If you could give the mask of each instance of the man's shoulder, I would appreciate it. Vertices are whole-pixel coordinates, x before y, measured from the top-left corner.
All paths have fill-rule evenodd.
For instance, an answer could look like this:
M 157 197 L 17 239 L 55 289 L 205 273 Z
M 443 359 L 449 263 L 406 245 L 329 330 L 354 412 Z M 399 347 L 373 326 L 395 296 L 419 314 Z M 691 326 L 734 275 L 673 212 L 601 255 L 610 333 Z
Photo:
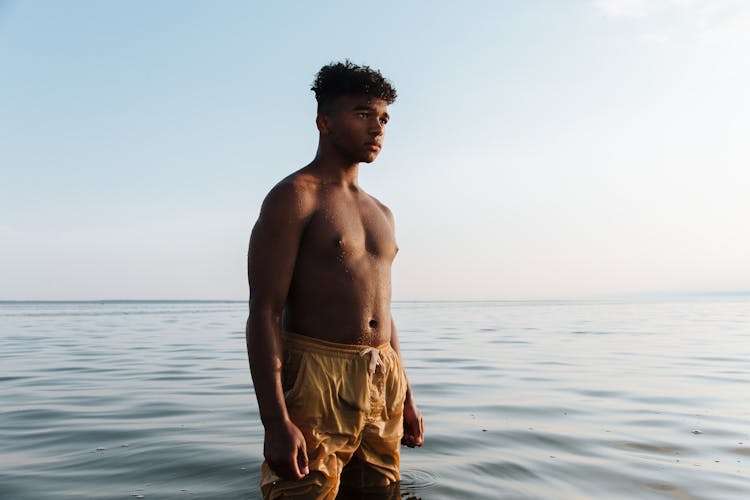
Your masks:
M 391 211 L 388 206 L 387 206 L 376 197 L 368 193 L 365 193 L 385 215 L 393 224 L 394 217 Z
M 319 183 L 311 176 L 301 171 L 298 171 L 291 174 L 280 181 L 269 191 L 264 201 L 262 210 L 266 211 L 283 212 L 294 212 L 300 215 L 309 215 L 316 209 Z
M 274 200 L 279 198 L 286 202 L 289 201 L 297 201 L 299 202 L 312 201 L 317 197 L 320 184 L 316 178 L 302 171 L 298 171 L 289 175 L 277 183 L 269 192 L 266 199 Z

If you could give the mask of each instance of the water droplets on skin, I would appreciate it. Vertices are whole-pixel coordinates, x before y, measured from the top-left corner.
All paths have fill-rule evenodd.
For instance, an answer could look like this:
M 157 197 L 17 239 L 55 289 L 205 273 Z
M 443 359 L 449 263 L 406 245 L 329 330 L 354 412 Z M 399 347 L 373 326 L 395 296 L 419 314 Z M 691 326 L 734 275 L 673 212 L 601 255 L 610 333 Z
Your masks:
M 339 250 L 338 254 L 338 258 L 341 259 L 345 256 L 346 256 L 346 252 L 344 248 L 344 243 L 342 239 L 338 237 L 335 241 L 336 246 Z

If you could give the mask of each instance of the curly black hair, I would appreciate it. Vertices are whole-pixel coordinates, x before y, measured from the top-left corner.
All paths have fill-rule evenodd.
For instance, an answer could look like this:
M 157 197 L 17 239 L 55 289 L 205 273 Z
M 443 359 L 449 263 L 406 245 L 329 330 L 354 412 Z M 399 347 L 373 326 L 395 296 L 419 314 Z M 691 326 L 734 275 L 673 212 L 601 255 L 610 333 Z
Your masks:
M 357 94 L 364 94 L 376 98 L 385 100 L 390 105 L 396 100 L 397 94 L 395 89 L 389 81 L 383 77 L 379 70 L 374 70 L 367 66 L 359 66 L 347 59 L 343 62 L 331 63 L 322 67 L 317 74 L 311 88 L 315 94 L 318 105 L 318 112 L 324 111 L 331 102 L 339 96 Z

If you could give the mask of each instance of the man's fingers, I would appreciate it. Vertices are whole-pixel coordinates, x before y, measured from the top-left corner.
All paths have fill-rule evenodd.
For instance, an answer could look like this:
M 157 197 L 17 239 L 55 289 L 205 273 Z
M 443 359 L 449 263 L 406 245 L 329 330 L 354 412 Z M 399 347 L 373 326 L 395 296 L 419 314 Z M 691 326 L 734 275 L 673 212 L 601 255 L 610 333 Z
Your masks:
M 406 431 L 402 440 L 402 444 L 412 448 L 422 446 L 424 439 L 424 426 L 423 419 L 420 417 L 418 422 L 413 423 L 407 427 L 410 427 L 404 430 Z
M 408 447 L 413 448 L 417 446 L 418 440 L 417 432 L 413 429 L 407 429 L 404 434 L 401 441 L 402 444 Z
M 290 478 L 296 479 L 300 479 L 308 474 L 309 474 L 308 459 L 306 451 L 305 440 L 300 440 L 296 446 L 288 464 L 290 472 Z
M 297 464 L 298 470 L 301 474 L 301 476 L 307 475 L 309 472 L 308 463 L 308 459 L 306 451 L 306 444 L 304 440 L 303 440 L 298 448 L 297 453 Z
M 280 426 L 266 430 L 266 437 L 264 445 L 264 455 L 272 470 L 281 477 L 288 480 L 300 479 L 309 473 L 309 467 L 304 436 L 294 424 L 290 423 L 284 427 Z
M 300 479 L 309 473 L 308 466 L 307 456 L 304 449 L 304 440 L 302 446 L 296 446 L 290 455 L 274 461 L 269 460 L 269 464 L 274 471 L 284 479 Z
M 414 438 L 410 436 L 404 436 L 401 441 L 402 444 L 413 449 L 415 446 Z
M 287 461 L 286 460 L 274 462 L 269 462 L 271 469 L 283 479 L 298 479 L 304 476 L 299 472 L 297 467 L 296 460 Z

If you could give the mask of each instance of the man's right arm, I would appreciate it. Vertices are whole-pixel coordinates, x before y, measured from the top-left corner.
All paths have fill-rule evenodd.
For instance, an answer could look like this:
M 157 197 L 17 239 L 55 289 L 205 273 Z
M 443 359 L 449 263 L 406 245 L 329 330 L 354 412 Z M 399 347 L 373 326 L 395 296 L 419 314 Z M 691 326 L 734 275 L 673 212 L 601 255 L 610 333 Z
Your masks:
M 246 335 L 249 363 L 261 418 L 265 431 L 264 456 L 275 473 L 286 479 L 300 478 L 307 474 L 307 459 L 304 437 L 298 428 L 289 420 L 281 382 L 282 350 L 280 341 L 282 312 L 289 288 L 303 231 L 314 209 L 313 197 L 306 193 L 305 189 L 289 181 L 283 181 L 266 196 L 259 216 L 251 235 L 248 256 L 248 277 L 250 288 L 250 309 L 246 329 Z

